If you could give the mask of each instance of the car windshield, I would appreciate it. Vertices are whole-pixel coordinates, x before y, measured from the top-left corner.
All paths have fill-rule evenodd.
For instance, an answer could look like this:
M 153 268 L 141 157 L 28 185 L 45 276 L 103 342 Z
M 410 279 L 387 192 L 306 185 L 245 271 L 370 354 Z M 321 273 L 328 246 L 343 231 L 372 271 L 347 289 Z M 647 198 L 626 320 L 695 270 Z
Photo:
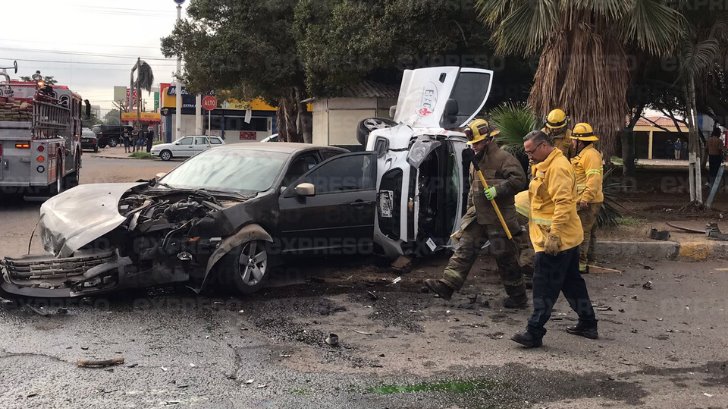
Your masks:
M 198 189 L 202 188 L 210 190 L 232 191 L 236 192 L 247 191 L 261 192 L 269 189 L 284 166 L 289 155 L 285 153 L 251 150 L 232 150 L 219 148 L 206 151 L 190 159 L 182 164 L 160 180 L 160 183 L 171 188 Z

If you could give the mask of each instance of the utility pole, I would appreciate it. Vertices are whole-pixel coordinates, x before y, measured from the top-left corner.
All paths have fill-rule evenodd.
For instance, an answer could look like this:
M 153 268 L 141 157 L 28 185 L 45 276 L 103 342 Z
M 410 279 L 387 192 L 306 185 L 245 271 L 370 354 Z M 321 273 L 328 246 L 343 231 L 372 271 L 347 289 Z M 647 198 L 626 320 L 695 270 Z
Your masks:
M 176 103 L 175 120 L 175 139 L 182 138 L 182 85 L 180 80 L 181 74 L 181 55 L 178 54 L 177 58 L 176 77 L 176 92 L 175 99 Z M 177 23 L 181 22 L 181 17 L 182 5 L 185 0 L 173 0 L 177 5 Z

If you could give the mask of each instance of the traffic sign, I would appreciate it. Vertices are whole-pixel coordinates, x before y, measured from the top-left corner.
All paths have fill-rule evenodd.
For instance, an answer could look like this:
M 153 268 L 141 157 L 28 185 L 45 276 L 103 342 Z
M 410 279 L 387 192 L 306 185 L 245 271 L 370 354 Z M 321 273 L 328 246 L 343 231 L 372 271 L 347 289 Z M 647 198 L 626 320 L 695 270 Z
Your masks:
M 217 106 L 217 99 L 213 96 L 207 95 L 209 96 L 204 96 L 202 100 L 202 107 L 206 110 L 210 111 L 215 109 Z

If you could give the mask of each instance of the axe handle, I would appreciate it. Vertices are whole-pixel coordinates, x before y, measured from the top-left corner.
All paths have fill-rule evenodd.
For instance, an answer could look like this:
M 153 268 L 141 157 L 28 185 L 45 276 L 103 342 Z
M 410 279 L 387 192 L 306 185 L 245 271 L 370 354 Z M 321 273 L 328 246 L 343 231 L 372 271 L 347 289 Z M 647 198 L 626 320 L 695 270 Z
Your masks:
M 503 217 L 498 205 L 494 200 L 490 200 L 496 214 L 509 240 L 512 240 L 512 235 Z M 476 167 L 477 173 L 482 184 L 486 190 L 489 186 L 481 170 Z

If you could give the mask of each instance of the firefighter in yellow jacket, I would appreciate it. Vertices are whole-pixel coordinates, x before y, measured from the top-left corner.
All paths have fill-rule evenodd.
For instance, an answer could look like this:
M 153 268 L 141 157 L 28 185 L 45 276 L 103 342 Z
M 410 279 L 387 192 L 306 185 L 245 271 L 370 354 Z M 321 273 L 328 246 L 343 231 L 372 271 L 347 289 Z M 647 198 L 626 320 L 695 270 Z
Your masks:
M 550 137 L 554 147 L 559 148 L 568 160 L 573 156 L 572 146 L 570 138 L 570 131 L 568 128 L 569 119 L 564 110 L 558 108 L 550 111 L 547 116 L 545 127 L 541 130 L 544 132 Z
M 533 312 L 528 321 L 527 331 L 513 335 L 512 340 L 528 348 L 538 347 L 542 345 L 542 338 L 546 332 L 545 325 L 560 294 L 562 291 L 570 306 L 579 315 L 578 325 L 566 328 L 569 333 L 593 339 L 598 338 L 597 322 L 584 280 L 578 270 L 579 256 L 579 246 L 583 239 L 581 223 L 576 210 L 576 180 L 572 166 L 560 150 L 555 148 L 546 134 L 541 131 L 531 131 L 524 139 L 524 149 L 532 163 L 532 177 L 529 187 L 530 208 L 529 213 L 529 235 L 535 251 L 533 285 Z
M 461 222 L 457 247 L 444 270 L 442 278 L 424 280 L 427 287 L 444 299 L 450 299 L 453 293 L 462 287 L 485 241 L 490 240 L 490 253 L 494 256 L 507 296 L 503 301 L 504 308 L 525 308 L 527 304 L 527 295 L 517 256 L 517 247 L 513 240 L 508 239 L 490 201 L 496 201 L 510 231 L 514 233 L 519 231 L 514 204 L 514 195 L 525 188 L 527 181 L 526 175 L 519 161 L 512 155 L 499 147 L 494 138 L 500 131 L 482 119 L 476 119 L 469 124 L 465 131 L 471 145 L 476 154 L 475 158 L 489 185 L 486 190 L 471 166 L 471 187 L 468 197 L 468 209 Z
M 580 254 L 579 271 L 583 274 L 588 273 L 589 257 L 593 246 L 596 227 L 596 220 L 601 208 L 604 198 L 602 190 L 603 174 L 602 154 L 594 146 L 594 142 L 598 141 L 598 137 L 594 133 L 589 123 L 578 123 L 571 132 L 572 146 L 572 151 L 576 155 L 570 160 L 576 176 L 577 198 L 577 210 L 582 224 L 584 239 L 580 248 Z

